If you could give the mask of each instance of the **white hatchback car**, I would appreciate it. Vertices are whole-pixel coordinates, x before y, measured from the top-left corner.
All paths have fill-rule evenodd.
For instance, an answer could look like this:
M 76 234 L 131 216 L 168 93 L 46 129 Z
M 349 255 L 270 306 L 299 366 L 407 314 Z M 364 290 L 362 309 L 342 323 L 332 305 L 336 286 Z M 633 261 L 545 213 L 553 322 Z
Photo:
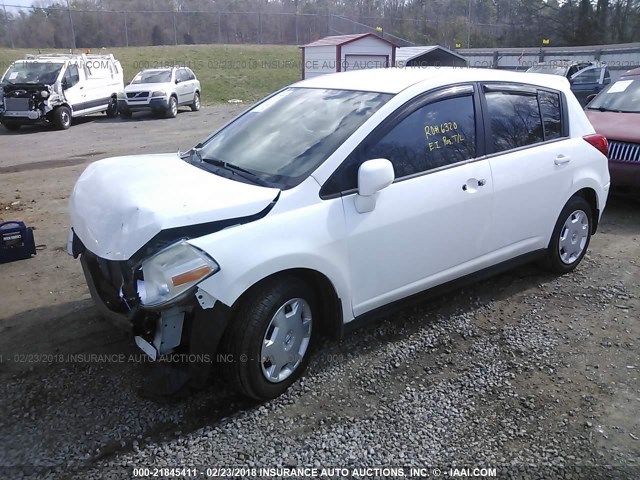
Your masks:
M 133 324 L 137 344 L 154 359 L 179 347 L 200 361 L 195 372 L 204 372 L 215 363 L 243 394 L 263 400 L 280 395 L 305 370 L 314 341 L 321 333 L 339 337 L 360 318 L 366 318 L 383 307 L 425 291 L 534 259 L 542 259 L 559 274 L 573 270 L 583 258 L 604 208 L 609 188 L 606 139 L 595 133 L 564 77 L 486 70 L 421 68 L 351 72 L 317 77 L 294 84 L 260 102 L 185 154 L 144 155 L 106 159 L 91 164 L 78 180 L 71 198 L 70 252 L 80 258 L 92 296 L 103 313 L 128 319 Z
M 118 97 L 118 110 L 123 117 L 130 118 L 133 112 L 142 111 L 151 111 L 157 114 L 162 114 L 169 118 L 173 118 L 177 116 L 179 106 L 189 106 L 192 111 L 199 111 L 201 104 L 201 86 L 192 70 L 186 67 L 171 67 L 167 68 L 147 69 L 139 72 L 125 88 L 123 94 Z

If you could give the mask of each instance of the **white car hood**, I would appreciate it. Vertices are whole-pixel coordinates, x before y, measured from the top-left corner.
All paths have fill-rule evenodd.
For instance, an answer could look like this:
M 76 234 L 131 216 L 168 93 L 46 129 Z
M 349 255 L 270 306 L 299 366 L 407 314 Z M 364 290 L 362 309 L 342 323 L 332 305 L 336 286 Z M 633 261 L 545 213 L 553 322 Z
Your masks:
M 100 257 L 110 260 L 127 260 L 157 234 L 166 229 L 254 215 L 265 209 L 278 195 L 279 189 L 251 185 L 224 178 L 187 163 L 174 154 L 128 156 L 105 159 L 93 163 L 82 173 L 75 186 L 70 199 L 71 226 L 86 248 Z
M 148 91 L 161 90 L 165 90 L 172 87 L 172 82 L 167 82 L 165 83 L 150 83 L 130 84 L 125 87 L 125 92 L 133 92 Z

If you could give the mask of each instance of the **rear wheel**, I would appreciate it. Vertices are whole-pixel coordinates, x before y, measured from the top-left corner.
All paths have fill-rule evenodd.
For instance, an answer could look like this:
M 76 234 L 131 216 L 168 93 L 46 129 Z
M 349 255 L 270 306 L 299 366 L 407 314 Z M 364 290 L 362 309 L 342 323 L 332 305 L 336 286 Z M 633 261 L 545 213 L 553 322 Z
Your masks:
M 191 105 L 191 110 L 194 111 L 199 111 L 201 106 L 200 96 L 199 92 L 196 92 L 194 96 L 193 102 Z
M 108 118 L 114 118 L 118 116 L 117 98 L 116 97 L 112 97 L 105 113 Z
M 316 297 L 312 289 L 299 279 L 292 277 L 285 277 L 270 281 L 247 296 L 225 335 L 223 347 L 227 354 L 232 354 L 233 361 L 225 365 L 225 376 L 243 394 L 259 400 L 271 399 L 280 395 L 299 378 L 308 365 L 311 349 L 317 328 L 312 323 L 317 320 Z
M 563 209 L 557 221 L 548 247 L 545 265 L 551 270 L 558 273 L 566 273 L 574 270 L 581 261 L 586 253 L 590 242 L 593 218 L 593 212 L 588 202 L 580 196 L 574 196 L 567 203 Z
M 71 111 L 68 107 L 64 106 L 58 106 L 53 112 L 53 122 L 55 126 L 59 129 L 64 130 L 68 129 L 71 125 Z
M 168 107 L 166 111 L 166 117 L 169 118 L 174 118 L 177 116 L 178 110 L 178 104 L 177 100 L 175 96 L 171 96 L 169 99 L 169 103 Z

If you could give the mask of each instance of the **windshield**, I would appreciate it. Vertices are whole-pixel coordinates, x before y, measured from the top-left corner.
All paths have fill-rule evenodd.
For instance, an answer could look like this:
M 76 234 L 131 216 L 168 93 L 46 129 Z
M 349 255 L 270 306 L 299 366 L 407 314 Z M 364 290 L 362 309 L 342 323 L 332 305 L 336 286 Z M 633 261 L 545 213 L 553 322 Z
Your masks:
M 133 84 L 160 83 L 164 83 L 171 82 L 171 70 L 152 70 L 150 71 L 144 71 L 137 74 L 131 82 Z
M 640 78 L 632 79 L 622 79 L 608 86 L 590 102 L 587 108 L 604 111 L 614 111 L 634 113 L 640 113 Z
M 257 105 L 207 141 L 199 153 L 203 161 L 224 162 L 252 173 L 265 183 L 285 188 L 297 185 L 332 154 L 345 140 L 392 96 L 388 94 L 355 91 L 303 88 L 288 88 Z
M 63 65 L 62 63 L 40 62 L 31 62 L 25 61 L 23 62 L 17 62 L 11 65 L 3 77 L 3 82 L 15 84 L 42 84 L 51 85 L 55 83 Z
M 566 67 L 550 65 L 536 65 L 528 69 L 527 72 L 531 73 L 535 73 L 552 74 L 557 75 L 564 76 L 566 72 Z

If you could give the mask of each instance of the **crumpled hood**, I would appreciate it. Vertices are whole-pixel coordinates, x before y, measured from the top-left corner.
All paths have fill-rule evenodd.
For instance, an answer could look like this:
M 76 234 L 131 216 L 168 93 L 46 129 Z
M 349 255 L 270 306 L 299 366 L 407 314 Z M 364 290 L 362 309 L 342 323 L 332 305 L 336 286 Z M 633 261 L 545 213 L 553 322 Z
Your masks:
M 70 199 L 70 212 L 71 226 L 86 248 L 100 257 L 111 260 L 127 260 L 162 230 L 254 215 L 265 209 L 278 195 L 279 189 L 251 185 L 224 178 L 189 164 L 174 153 L 170 154 L 118 157 L 101 160 L 89 165 L 77 181 Z

